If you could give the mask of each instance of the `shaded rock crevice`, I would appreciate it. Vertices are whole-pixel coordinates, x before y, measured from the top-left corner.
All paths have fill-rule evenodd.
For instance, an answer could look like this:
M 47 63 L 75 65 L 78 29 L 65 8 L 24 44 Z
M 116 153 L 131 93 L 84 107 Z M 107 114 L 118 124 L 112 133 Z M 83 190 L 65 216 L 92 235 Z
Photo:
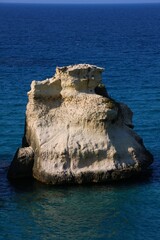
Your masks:
M 8 171 L 8 178 L 13 180 L 25 178 L 32 178 L 33 176 L 33 172 L 34 156 L 34 152 L 32 148 L 33 147 L 24 147 L 22 148 L 18 148 L 16 152 L 13 160 Z

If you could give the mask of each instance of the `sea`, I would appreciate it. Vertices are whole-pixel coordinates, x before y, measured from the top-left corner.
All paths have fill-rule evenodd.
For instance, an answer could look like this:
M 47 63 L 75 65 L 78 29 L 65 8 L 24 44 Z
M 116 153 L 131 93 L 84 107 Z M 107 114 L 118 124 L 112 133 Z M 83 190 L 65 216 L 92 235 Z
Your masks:
M 42 240 L 77 240 L 160 240 L 160 235 L 160 4 L 142 4 L 78 5 L 23 4 L 1 4 L 0 3 L 0 240 L 19 240 L 23 239 Z M 146 174 L 131 180 L 126 180 L 120 183 L 76 186 L 47 186 L 36 181 L 21 181 L 17 183 L 9 182 L 7 178 L 7 170 L 17 149 L 21 144 L 24 129 L 25 113 L 27 101 L 27 96 L 32 80 L 42 80 L 54 75 L 56 66 L 62 66 L 80 63 L 90 63 L 104 68 L 103 81 L 110 96 L 119 101 L 127 104 L 132 110 L 134 114 L 133 121 L 135 131 L 143 138 L 145 146 L 154 155 L 154 162 Z

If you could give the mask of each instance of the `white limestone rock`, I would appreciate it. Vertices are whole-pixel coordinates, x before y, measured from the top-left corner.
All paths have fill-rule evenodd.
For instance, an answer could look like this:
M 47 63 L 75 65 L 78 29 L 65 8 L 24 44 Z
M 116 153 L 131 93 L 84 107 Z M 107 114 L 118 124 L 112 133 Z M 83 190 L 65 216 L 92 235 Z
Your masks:
M 88 64 L 80 64 L 71 66 L 58 68 L 54 77 L 43 81 L 33 81 L 31 85 L 31 89 L 28 94 L 29 100 L 27 106 L 26 119 L 25 142 L 34 150 L 34 157 L 33 176 L 38 180 L 50 184 L 82 183 L 87 182 L 102 182 L 121 179 L 128 177 L 142 170 L 152 163 L 152 155 L 148 152 L 144 146 L 141 138 L 133 131 L 132 118 L 132 112 L 125 104 L 119 103 L 108 97 L 106 90 L 101 84 L 101 75 L 104 69 Z M 99 92 L 101 95 L 94 93 Z

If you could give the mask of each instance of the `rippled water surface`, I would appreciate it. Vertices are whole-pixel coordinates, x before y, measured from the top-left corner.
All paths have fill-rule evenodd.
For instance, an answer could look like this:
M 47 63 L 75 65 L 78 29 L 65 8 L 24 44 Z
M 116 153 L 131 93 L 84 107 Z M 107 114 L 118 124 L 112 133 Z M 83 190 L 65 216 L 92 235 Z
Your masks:
M 34 5 L 0 4 L 0 239 L 34 239 L 38 240 L 45 239 L 99 239 L 158 240 L 160 236 L 160 166 L 159 162 L 160 146 L 160 11 L 160 5 L 121 5 L 97 6 Z M 135 129 L 144 140 L 145 144 L 154 156 L 155 160 L 147 176 L 132 182 L 126 181 L 117 185 L 103 185 L 59 187 L 48 187 L 36 182 L 13 184 L 9 183 L 6 177 L 7 168 L 17 148 L 21 143 L 24 126 L 25 109 L 27 101 L 27 92 L 30 88 L 30 84 L 33 79 L 40 80 L 53 75 L 56 66 L 60 66 L 84 62 L 98 65 L 106 69 L 103 78 L 109 93 L 112 97 L 129 105 L 134 113 L 134 121 Z

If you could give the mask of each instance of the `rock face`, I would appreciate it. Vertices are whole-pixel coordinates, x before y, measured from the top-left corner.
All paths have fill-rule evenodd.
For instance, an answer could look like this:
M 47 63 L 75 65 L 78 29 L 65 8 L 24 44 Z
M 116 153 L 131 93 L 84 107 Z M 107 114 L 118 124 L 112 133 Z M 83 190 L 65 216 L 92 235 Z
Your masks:
M 142 170 L 152 163 L 152 156 L 146 149 L 141 138 L 133 131 L 132 118 L 132 111 L 124 104 L 118 103 L 109 97 L 107 92 L 101 81 L 101 76 L 103 69 L 92 65 L 84 64 L 58 68 L 54 77 L 43 81 L 33 81 L 31 85 L 31 89 L 28 95 L 29 99 L 26 112 L 26 126 L 23 143 L 23 147 L 32 147 L 34 154 L 33 176 L 40 181 L 49 184 L 81 183 L 88 182 L 102 182 L 126 178 Z

